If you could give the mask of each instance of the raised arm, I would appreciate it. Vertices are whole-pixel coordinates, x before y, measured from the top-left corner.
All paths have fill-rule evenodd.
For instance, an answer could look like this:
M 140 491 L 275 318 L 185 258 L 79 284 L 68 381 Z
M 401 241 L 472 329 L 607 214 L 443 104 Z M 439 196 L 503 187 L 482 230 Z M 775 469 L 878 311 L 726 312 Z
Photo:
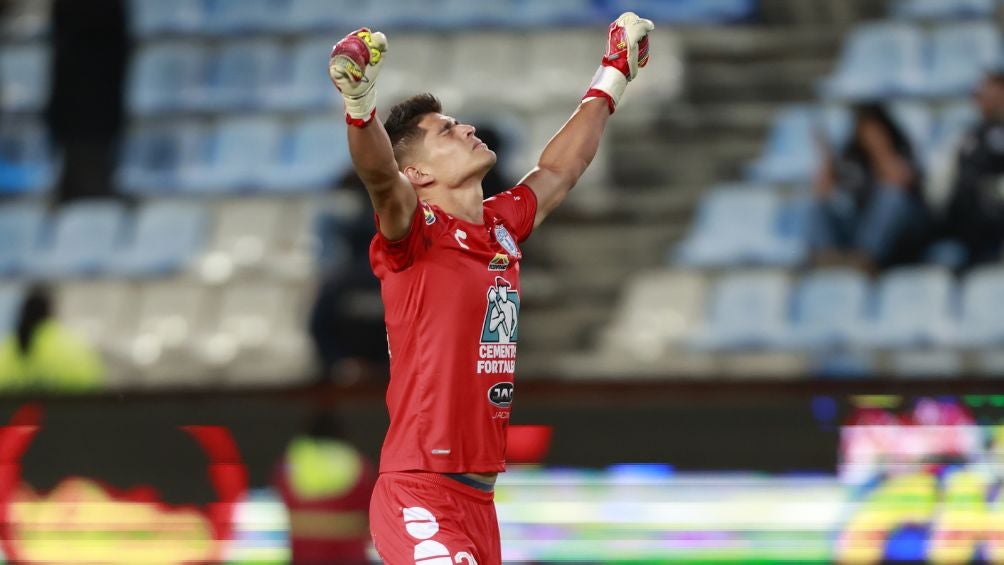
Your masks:
M 334 46 L 329 63 L 329 76 L 343 96 L 345 103 L 349 148 L 354 167 L 366 188 L 380 224 L 380 232 L 390 240 L 399 240 L 407 234 L 418 202 L 417 196 L 409 180 L 399 170 L 390 140 L 382 124 L 375 117 L 375 83 L 387 49 L 387 41 L 384 34 L 363 28 L 349 34 Z
M 537 211 L 533 227 L 538 226 L 563 200 L 582 175 L 596 154 L 602 134 L 609 117 L 614 111 L 627 85 L 648 62 L 648 33 L 654 29 L 653 23 L 630 12 L 625 12 L 610 25 L 607 50 L 587 92 L 577 110 L 545 147 L 535 168 L 522 179 L 521 183 L 530 186 L 537 198 Z

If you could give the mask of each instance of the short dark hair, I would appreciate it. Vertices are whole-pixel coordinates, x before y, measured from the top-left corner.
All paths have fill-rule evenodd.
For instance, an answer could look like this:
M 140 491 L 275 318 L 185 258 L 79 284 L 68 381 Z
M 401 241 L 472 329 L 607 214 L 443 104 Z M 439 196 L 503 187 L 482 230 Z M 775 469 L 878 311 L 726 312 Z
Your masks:
M 422 93 L 411 97 L 395 105 L 391 108 L 389 116 L 384 123 L 384 127 L 388 134 L 393 148 L 395 158 L 400 165 L 402 158 L 416 141 L 423 135 L 423 131 L 417 125 L 425 114 L 442 112 L 442 105 L 436 97 L 428 93 Z

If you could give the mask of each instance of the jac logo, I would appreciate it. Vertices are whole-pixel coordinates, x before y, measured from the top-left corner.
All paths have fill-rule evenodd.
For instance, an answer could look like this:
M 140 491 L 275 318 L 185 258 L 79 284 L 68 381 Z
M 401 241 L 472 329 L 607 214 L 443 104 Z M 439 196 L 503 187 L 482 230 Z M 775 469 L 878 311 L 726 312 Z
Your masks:
M 488 398 L 492 405 L 502 408 L 508 408 L 511 406 L 514 388 L 513 382 L 502 382 L 494 385 L 488 390 Z

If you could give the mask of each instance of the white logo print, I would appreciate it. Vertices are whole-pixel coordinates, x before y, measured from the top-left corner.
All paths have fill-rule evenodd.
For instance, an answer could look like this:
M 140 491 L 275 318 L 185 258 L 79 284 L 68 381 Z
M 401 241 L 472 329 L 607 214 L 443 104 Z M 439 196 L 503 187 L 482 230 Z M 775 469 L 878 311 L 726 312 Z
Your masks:
M 457 229 L 454 235 L 455 239 L 460 246 L 464 249 L 468 250 L 471 248 L 462 241 L 466 240 L 468 236 L 466 232 L 460 229 Z
M 452 565 L 456 564 L 477 565 L 476 559 L 469 553 L 465 551 L 459 552 L 451 558 L 451 552 L 445 545 L 437 541 L 430 539 L 439 532 L 440 528 L 435 516 L 427 509 L 423 507 L 411 507 L 402 509 L 403 518 L 407 532 L 412 537 L 419 540 L 424 540 L 415 545 L 413 555 L 416 565 Z

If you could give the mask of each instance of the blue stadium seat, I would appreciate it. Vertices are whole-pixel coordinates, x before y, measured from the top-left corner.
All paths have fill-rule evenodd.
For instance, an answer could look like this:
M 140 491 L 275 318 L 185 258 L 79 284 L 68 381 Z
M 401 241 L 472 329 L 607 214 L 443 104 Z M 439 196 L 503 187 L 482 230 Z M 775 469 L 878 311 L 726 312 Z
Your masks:
M 333 29 L 341 29 L 350 30 L 365 25 L 379 30 L 378 22 L 387 17 L 387 12 L 393 12 L 393 5 L 385 4 L 378 6 L 373 2 L 359 2 L 355 0 L 279 0 L 283 15 L 279 24 L 282 29 L 290 31 L 322 31 L 329 32 Z M 347 18 L 345 14 L 352 14 Z
M 799 262 L 805 255 L 804 239 L 800 236 L 802 220 L 796 208 L 786 209 L 787 205 L 776 192 L 768 188 L 739 185 L 719 187 L 702 199 L 694 226 L 687 238 L 675 251 L 675 261 L 683 265 L 702 267 L 754 264 L 790 265 Z
M 269 108 L 286 109 L 313 109 L 331 107 L 340 99 L 333 87 L 326 70 L 333 42 L 330 37 L 317 37 L 298 41 L 293 45 L 288 56 L 288 64 L 281 65 L 275 78 L 263 93 L 265 103 Z
M 179 121 L 171 124 L 156 126 L 142 126 L 134 128 L 127 136 L 117 172 L 117 185 L 121 191 L 132 193 L 161 193 L 174 191 L 181 188 L 184 172 L 196 159 L 199 149 L 204 145 L 205 129 L 202 125 L 196 122 Z
M 214 35 L 253 32 L 266 29 L 272 26 L 275 18 L 283 16 L 283 11 L 274 0 L 203 0 L 203 30 Z
M 984 267 L 973 271 L 968 274 L 962 284 L 960 314 L 957 334 L 954 341 L 958 345 L 971 348 L 1000 346 L 1004 344 L 1004 317 L 1000 316 L 1002 306 L 1004 306 L 1004 267 Z
M 50 54 L 48 49 L 44 44 L 4 45 L 0 51 L 0 112 L 38 112 L 44 108 L 49 97 L 50 69 Z
M 788 311 L 790 284 L 786 274 L 779 272 L 739 272 L 724 275 L 716 284 L 704 324 L 690 343 L 694 348 L 715 350 L 732 349 L 752 349 L 770 347 L 785 333 Z
M 126 211 L 120 203 L 113 201 L 91 200 L 71 203 L 60 210 L 54 219 L 48 245 L 30 264 L 32 274 L 49 278 L 100 274 L 115 255 L 126 220 Z
M 286 130 L 278 160 L 262 180 L 264 187 L 273 191 L 296 191 L 326 189 L 332 187 L 351 167 L 344 121 L 329 115 L 305 117 Z
M 924 55 L 924 36 L 920 30 L 908 24 L 891 22 L 863 24 L 855 28 L 845 41 L 835 73 L 823 81 L 822 88 L 824 95 L 834 98 L 849 99 L 882 98 L 903 94 L 911 94 L 922 90 L 925 78 Z
M 56 182 L 60 169 L 59 161 L 54 154 L 48 133 L 41 123 L 32 119 L 0 119 L 0 194 L 39 194 L 49 191 Z
M 24 273 L 36 251 L 45 222 L 45 212 L 40 205 L 33 203 L 10 204 L 0 207 L 0 242 L 4 242 L 0 247 L 0 275 L 16 275 Z
M 0 341 L 10 332 L 14 330 L 20 311 L 24 295 L 24 289 L 22 285 L 14 283 L 0 283 Z
M 924 93 L 939 96 L 969 94 L 978 83 L 986 70 L 1002 63 L 1002 42 L 1001 33 L 993 23 L 988 21 L 961 23 L 938 27 L 931 34 L 931 64 L 924 87 Z
M 897 18 L 940 20 L 975 17 L 982 18 L 992 17 L 997 0 L 899 0 L 892 6 L 892 14 Z
M 153 43 L 140 49 L 131 62 L 127 88 L 127 104 L 133 114 L 142 114 L 191 109 L 204 105 L 206 76 L 209 55 L 206 49 L 198 45 L 180 42 Z
M 204 24 L 204 9 L 203 0 L 132 0 L 128 11 L 133 34 L 142 37 L 167 33 L 191 33 L 200 31 Z
M 783 348 L 804 348 L 817 350 L 838 348 L 848 344 L 864 319 L 869 297 L 869 284 L 860 272 L 848 269 L 817 270 L 805 276 L 799 283 L 795 293 L 791 323 L 782 339 L 776 344 Z
M 288 54 L 284 53 L 276 41 L 253 39 L 225 42 L 211 62 L 209 74 L 208 107 L 215 109 L 231 110 L 238 109 L 252 109 L 261 106 L 267 99 L 268 89 L 275 81 L 281 67 L 288 64 Z
M 895 101 L 888 107 L 892 117 L 908 137 L 915 155 L 919 159 L 923 156 L 933 141 L 935 128 L 934 119 L 928 107 L 922 103 L 910 101 Z
M 282 129 L 277 119 L 261 117 L 240 117 L 221 120 L 207 138 L 197 157 L 190 165 L 180 170 L 180 189 L 191 192 L 220 193 L 261 189 L 268 179 L 269 172 L 276 164 L 280 156 Z
M 709 24 L 726 23 L 746 20 L 755 16 L 758 3 L 752 0 L 610 0 L 606 3 L 608 19 L 614 18 L 624 11 L 634 11 L 654 21 L 670 23 Z
M 205 206 L 193 202 L 173 201 L 151 201 L 144 204 L 138 213 L 133 225 L 131 237 L 127 246 L 119 250 L 107 267 L 108 272 L 120 275 L 137 276 L 166 275 L 181 270 L 200 250 L 205 240 L 208 226 L 208 214 Z
M 909 267 L 893 270 L 883 276 L 879 283 L 873 315 L 863 324 L 861 330 L 854 336 L 855 344 L 867 348 L 878 347 L 887 348 L 918 347 L 943 344 L 950 339 L 953 331 L 952 314 L 955 301 L 955 290 L 951 274 L 945 269 L 934 267 Z
M 849 111 L 844 106 L 832 105 L 815 108 L 804 105 L 795 105 L 784 108 L 774 117 L 768 137 L 760 156 L 747 167 L 746 175 L 751 181 L 766 183 L 809 184 L 813 178 L 819 165 L 820 155 L 819 141 L 824 141 L 832 148 L 843 147 L 851 133 L 852 121 Z

